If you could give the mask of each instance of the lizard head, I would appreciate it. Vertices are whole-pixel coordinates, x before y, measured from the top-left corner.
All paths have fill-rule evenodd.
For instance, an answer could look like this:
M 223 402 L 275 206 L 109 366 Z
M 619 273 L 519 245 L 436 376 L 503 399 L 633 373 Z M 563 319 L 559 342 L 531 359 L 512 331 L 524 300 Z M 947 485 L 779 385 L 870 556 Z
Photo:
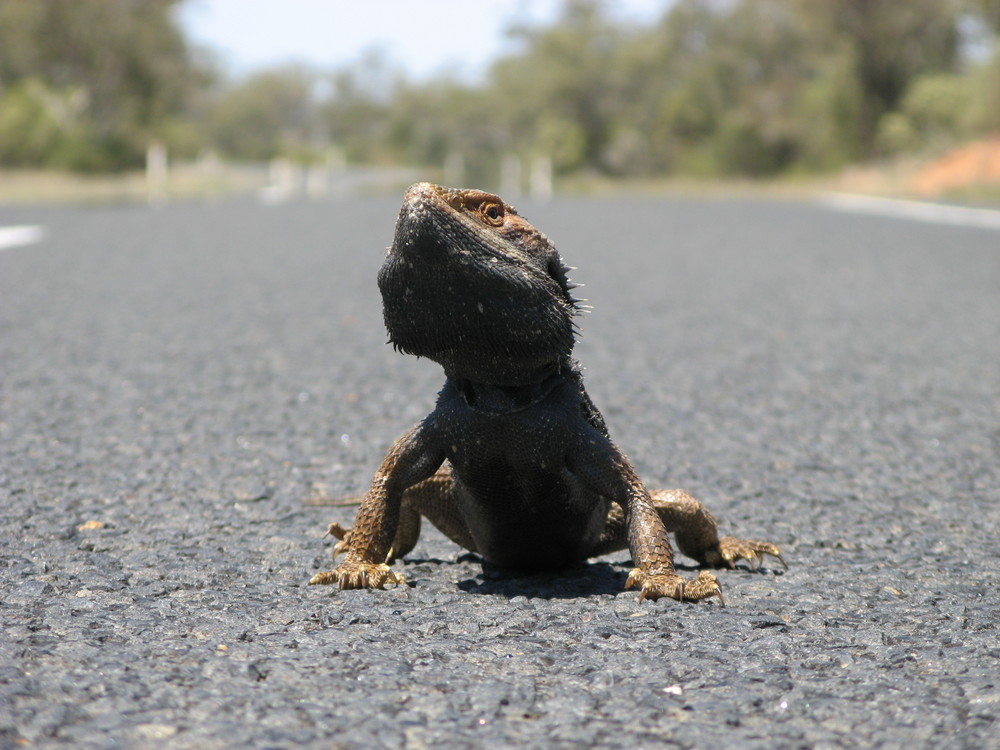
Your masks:
M 420 182 L 407 190 L 396 225 L 394 239 L 378 277 L 385 321 L 391 343 L 399 350 L 438 361 L 449 376 L 500 385 L 521 385 L 537 381 L 570 355 L 574 342 L 574 316 L 577 310 L 566 268 L 552 243 L 498 196 L 476 190 L 456 190 Z

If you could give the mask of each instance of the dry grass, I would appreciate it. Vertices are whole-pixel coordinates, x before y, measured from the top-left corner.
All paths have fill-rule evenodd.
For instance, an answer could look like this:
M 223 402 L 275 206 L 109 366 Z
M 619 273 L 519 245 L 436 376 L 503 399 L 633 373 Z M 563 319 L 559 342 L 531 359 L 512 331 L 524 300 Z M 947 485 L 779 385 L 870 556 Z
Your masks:
M 619 180 L 593 174 L 583 174 L 561 179 L 557 191 L 566 194 L 610 195 L 622 193 L 661 196 L 808 198 L 831 192 L 841 192 L 900 198 L 934 199 L 1000 206 L 1000 184 L 971 180 L 966 184 L 930 195 L 918 188 L 918 175 L 928 168 L 929 160 L 909 158 L 888 162 L 850 167 L 835 175 L 819 176 L 797 176 L 763 179 L 713 179 L 669 178 Z M 90 204 L 200 199 L 233 193 L 261 190 L 268 182 L 266 168 L 205 162 L 173 165 L 165 185 L 151 186 L 142 172 L 113 175 L 86 176 L 54 172 L 0 170 L 0 204 L 23 203 L 65 203 Z M 369 179 L 356 183 L 368 193 L 394 192 L 398 184 L 405 183 L 398 170 L 387 170 L 392 179 L 387 182 Z
M 108 175 L 85 175 L 39 170 L 0 170 L 0 204 L 52 203 L 98 204 L 142 202 L 151 202 L 205 198 L 235 192 L 253 190 L 263 186 L 265 175 L 261 170 L 218 165 L 206 168 L 203 164 L 181 164 L 171 168 L 169 176 L 163 184 L 151 184 L 142 171 Z

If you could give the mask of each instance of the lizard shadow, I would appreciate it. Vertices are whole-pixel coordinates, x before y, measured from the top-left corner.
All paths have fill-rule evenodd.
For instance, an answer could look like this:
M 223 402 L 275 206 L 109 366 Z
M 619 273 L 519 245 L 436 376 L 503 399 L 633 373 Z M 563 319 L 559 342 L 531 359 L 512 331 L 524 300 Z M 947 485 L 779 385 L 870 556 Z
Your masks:
M 510 598 L 521 596 L 530 598 L 553 599 L 572 599 L 604 594 L 615 595 L 622 592 L 627 574 L 623 565 L 606 562 L 581 563 L 561 570 L 536 573 L 502 568 L 481 560 L 482 572 L 475 578 L 462 580 L 457 583 L 458 588 L 468 593 L 504 596 Z
M 581 562 L 559 570 L 542 572 L 531 572 L 507 569 L 488 562 L 473 553 L 467 553 L 460 556 L 456 562 L 434 558 L 407 558 L 407 562 L 414 564 L 429 563 L 441 565 L 471 563 L 481 565 L 481 571 L 476 577 L 459 580 L 456 584 L 459 589 L 469 594 L 498 595 L 511 599 L 519 596 L 543 599 L 574 599 L 603 594 L 616 596 L 624 591 L 628 573 L 634 566 L 630 560 L 616 561 L 595 560 Z M 704 569 L 697 565 L 675 563 L 676 569 L 687 577 Z M 763 573 L 760 569 L 752 571 L 744 568 L 744 572 Z M 782 571 L 772 571 L 778 575 Z
M 547 599 L 571 599 L 603 594 L 619 594 L 623 589 L 628 572 L 632 567 L 631 562 L 585 561 L 557 570 L 537 572 L 504 568 L 489 562 L 474 553 L 466 552 L 451 560 L 434 557 L 405 557 L 406 564 L 415 566 L 428 565 L 434 566 L 479 567 L 479 572 L 470 577 L 458 580 L 456 584 L 459 589 L 467 593 L 505 596 L 510 599 L 519 596 Z

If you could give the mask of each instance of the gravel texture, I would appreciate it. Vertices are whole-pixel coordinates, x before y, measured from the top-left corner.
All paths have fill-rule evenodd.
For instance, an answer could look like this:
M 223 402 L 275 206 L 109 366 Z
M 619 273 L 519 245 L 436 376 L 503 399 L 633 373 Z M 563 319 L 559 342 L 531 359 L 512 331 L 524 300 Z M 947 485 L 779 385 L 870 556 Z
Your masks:
M 376 593 L 304 585 L 329 559 L 328 520 L 350 524 L 354 509 L 310 506 L 304 500 L 362 492 L 388 445 L 430 409 L 442 379 L 435 364 L 394 354 L 385 342 L 375 275 L 391 235 L 398 199 L 361 199 L 262 207 L 246 201 L 149 208 L 0 209 L 0 224 L 42 224 L 49 233 L 42 243 L 0 253 L 0 747 L 268 748 L 887 747 L 1000 748 L 1000 233 L 838 213 L 805 203 L 705 200 L 562 199 L 521 210 L 555 240 L 596 309 L 581 320 L 586 383 L 616 439 L 651 486 L 683 486 L 713 507 L 725 530 L 781 544 L 790 568 L 722 572 L 727 605 L 640 601 L 621 589 L 630 565 L 620 554 L 556 575 L 516 577 L 483 565 L 430 529 L 401 568 L 411 585 Z

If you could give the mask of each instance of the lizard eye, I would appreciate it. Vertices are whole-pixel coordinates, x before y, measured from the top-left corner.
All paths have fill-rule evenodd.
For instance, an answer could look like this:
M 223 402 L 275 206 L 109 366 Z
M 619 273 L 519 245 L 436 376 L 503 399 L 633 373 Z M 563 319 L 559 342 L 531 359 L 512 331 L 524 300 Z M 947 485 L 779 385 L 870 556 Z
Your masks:
M 488 223 L 495 226 L 499 226 L 503 223 L 504 213 L 502 205 L 495 203 L 484 203 L 480 209 L 483 216 Z

